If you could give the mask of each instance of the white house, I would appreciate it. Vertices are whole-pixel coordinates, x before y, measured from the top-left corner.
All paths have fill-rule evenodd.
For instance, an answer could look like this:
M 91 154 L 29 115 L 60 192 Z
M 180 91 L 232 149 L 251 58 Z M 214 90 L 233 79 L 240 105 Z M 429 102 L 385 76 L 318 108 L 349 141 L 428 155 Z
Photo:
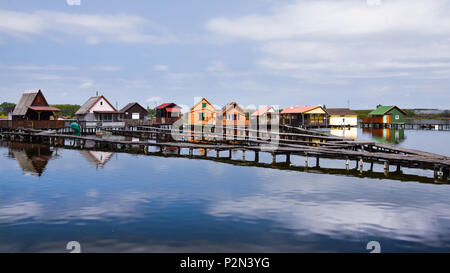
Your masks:
M 123 127 L 124 123 L 122 120 L 121 113 L 102 95 L 89 98 L 80 108 L 75 114 L 77 120 L 81 122 L 86 122 L 85 127 Z
M 331 127 L 338 126 L 357 126 L 357 114 L 351 110 L 347 108 L 327 108 L 326 110 L 329 115 L 329 124 Z

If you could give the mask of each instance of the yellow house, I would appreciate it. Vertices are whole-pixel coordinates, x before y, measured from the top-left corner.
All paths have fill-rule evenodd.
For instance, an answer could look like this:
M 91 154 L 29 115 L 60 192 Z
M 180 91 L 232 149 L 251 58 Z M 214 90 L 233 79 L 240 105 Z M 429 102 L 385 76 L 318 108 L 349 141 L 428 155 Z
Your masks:
M 200 101 L 191 108 L 188 114 L 188 125 L 216 125 L 217 116 L 217 112 L 215 108 L 209 101 L 204 98 L 203 97 Z

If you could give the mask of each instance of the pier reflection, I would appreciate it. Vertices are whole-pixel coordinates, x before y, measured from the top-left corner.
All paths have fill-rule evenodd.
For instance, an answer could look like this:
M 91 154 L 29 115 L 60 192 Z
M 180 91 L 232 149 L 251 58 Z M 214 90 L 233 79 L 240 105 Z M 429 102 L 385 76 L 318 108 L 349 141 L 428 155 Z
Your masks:
M 356 139 L 358 134 L 358 128 L 356 127 L 351 127 L 349 128 L 331 128 L 330 130 L 330 134 L 334 136 L 343 137 L 347 138 Z
M 87 150 L 80 150 L 80 154 L 85 158 L 91 163 L 97 167 L 103 167 L 111 158 L 114 154 L 114 152 L 101 151 Z
M 378 143 L 393 144 L 398 144 L 404 141 L 406 137 L 405 136 L 404 129 L 379 128 L 362 128 L 363 134 L 370 134 L 372 138 L 373 139 L 377 141 Z
M 53 157 L 57 156 L 57 150 L 52 150 L 50 146 L 44 145 L 39 145 L 33 144 L 12 142 L 1 146 L 8 146 L 8 156 L 16 160 L 24 172 L 25 173 L 34 175 L 41 176 L 45 170 L 49 160 Z

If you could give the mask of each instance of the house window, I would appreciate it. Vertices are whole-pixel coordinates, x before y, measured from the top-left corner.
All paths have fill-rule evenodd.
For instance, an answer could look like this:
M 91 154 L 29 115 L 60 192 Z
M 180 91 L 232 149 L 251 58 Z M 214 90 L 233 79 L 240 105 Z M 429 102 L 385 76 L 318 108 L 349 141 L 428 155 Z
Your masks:
M 399 115 L 395 115 L 395 119 L 398 120 L 399 119 Z
M 204 121 L 205 119 L 204 113 L 199 113 L 199 119 L 200 121 Z
M 205 102 L 202 103 L 202 108 L 206 108 L 207 103 Z
M 100 105 L 103 105 L 103 101 L 100 101 Z

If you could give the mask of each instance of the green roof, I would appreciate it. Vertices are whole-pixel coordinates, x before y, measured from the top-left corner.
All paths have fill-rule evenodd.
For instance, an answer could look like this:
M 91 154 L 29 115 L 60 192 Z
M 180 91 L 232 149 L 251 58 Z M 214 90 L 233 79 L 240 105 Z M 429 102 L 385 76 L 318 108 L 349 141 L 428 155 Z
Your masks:
M 393 108 L 397 108 L 398 109 L 402 112 L 406 114 L 405 112 L 396 106 L 380 106 L 376 109 L 367 114 L 370 115 L 383 115 L 385 114 Z

